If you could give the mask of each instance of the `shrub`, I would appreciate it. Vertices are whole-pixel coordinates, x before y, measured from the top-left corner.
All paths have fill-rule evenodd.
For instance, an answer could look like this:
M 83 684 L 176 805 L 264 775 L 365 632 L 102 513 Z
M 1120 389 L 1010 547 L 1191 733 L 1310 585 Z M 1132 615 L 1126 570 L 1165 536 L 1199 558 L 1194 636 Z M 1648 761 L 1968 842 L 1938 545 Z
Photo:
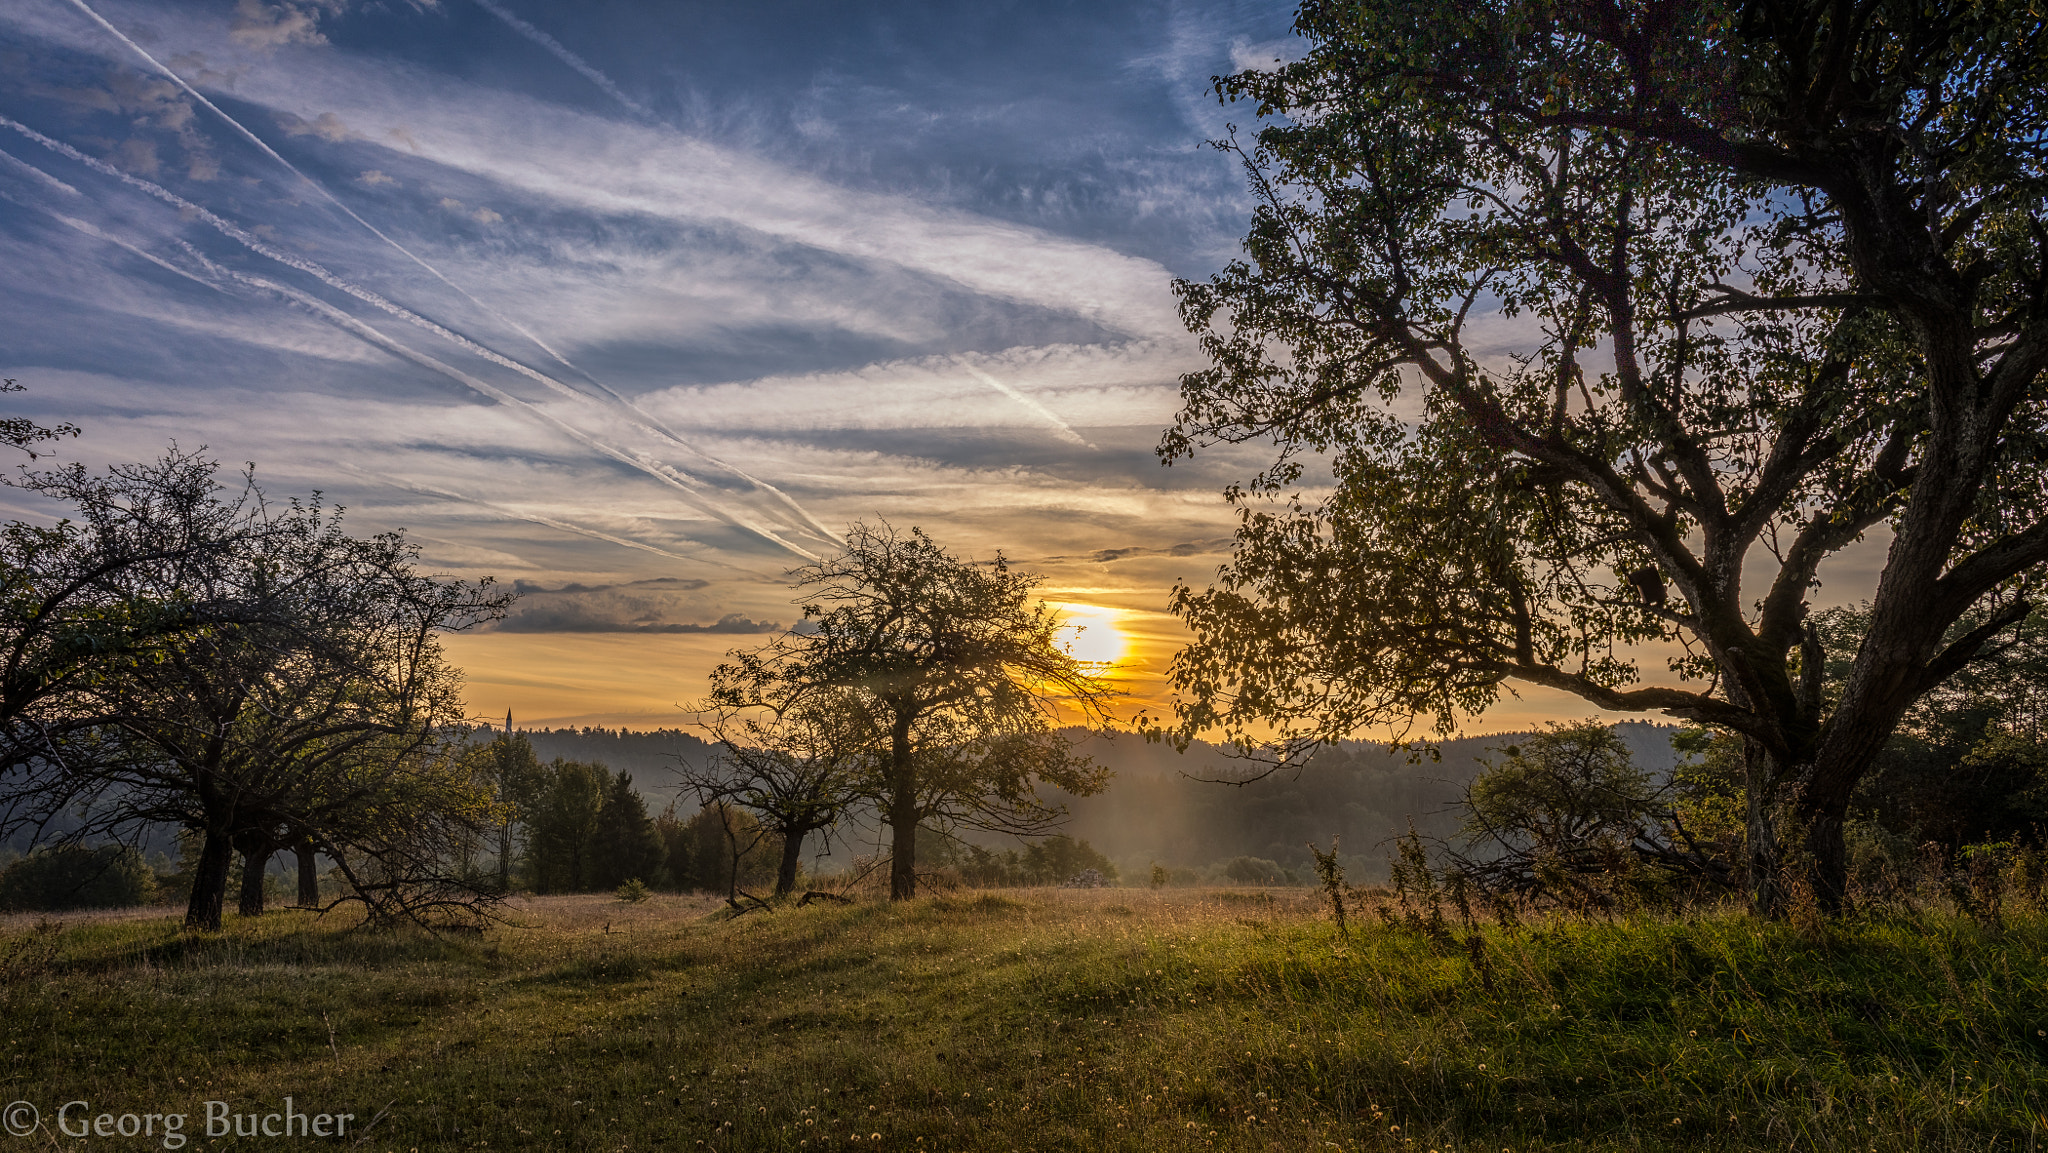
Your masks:
M 128 846 L 106 845 L 97 847 L 67 846 L 37 850 L 9 865 L 0 875 L 0 909 L 31 911 L 125 907 L 150 903 L 155 894 L 155 877 L 138 851 Z
M 1221 868 L 1222 875 L 1232 883 L 1265 885 L 1281 883 L 1285 875 L 1281 866 L 1272 860 L 1248 856 L 1239 856 L 1225 863 Z

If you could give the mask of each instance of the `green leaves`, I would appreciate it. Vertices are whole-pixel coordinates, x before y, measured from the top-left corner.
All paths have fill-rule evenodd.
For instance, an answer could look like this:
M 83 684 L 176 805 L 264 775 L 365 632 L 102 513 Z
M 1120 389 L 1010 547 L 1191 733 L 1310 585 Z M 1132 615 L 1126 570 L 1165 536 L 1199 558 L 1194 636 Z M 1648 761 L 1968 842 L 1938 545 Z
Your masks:
M 1870 753 L 1854 740 L 1828 754 L 1826 718 L 1794 685 L 1807 602 L 1824 559 L 1883 525 L 1917 544 L 1919 567 L 1885 576 L 1887 642 L 1868 649 L 1855 726 L 1889 727 L 1909 701 L 1868 686 L 1924 681 L 1944 628 L 1992 590 L 2029 588 L 2048 552 L 2048 491 L 2036 432 L 2048 410 L 2047 31 L 2023 5 L 1830 4 L 1309 2 L 1296 17 L 1309 51 L 1291 65 L 1219 79 L 1218 96 L 1257 108 L 1257 135 L 1218 143 L 1243 159 L 1256 202 L 1240 262 L 1176 291 L 1210 365 L 1182 378 L 1183 409 L 1159 450 L 1169 462 L 1211 443 L 1271 442 L 1274 465 L 1227 494 L 1240 508 L 1239 548 L 1210 590 L 1177 589 L 1174 604 L 1197 638 L 1175 664 L 1180 739 L 1208 729 L 1285 748 L 1421 723 L 1441 734 L 1489 706 L 1510 679 L 1567 691 L 1611 709 L 1659 709 L 1741 731 L 1790 765 Z M 1661 648 L 1672 676 L 1644 685 L 1643 646 Z

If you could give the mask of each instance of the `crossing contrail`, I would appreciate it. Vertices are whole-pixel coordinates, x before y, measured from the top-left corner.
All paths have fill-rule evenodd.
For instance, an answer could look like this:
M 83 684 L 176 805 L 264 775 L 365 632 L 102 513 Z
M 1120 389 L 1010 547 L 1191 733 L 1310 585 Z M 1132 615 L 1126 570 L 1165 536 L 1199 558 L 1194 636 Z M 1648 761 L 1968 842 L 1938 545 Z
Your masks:
M 738 566 L 707 557 L 679 553 L 643 542 L 602 532 L 598 530 L 455 492 L 409 481 L 402 481 L 372 474 L 358 467 L 345 465 L 347 471 L 415 493 L 477 506 L 511 519 L 521 520 L 623 547 L 647 552 L 670 559 L 692 563 L 699 563 L 755 576 L 759 575 Z
M 316 279 L 326 285 L 433 334 L 488 361 L 521 374 L 573 400 L 584 402 L 590 398 L 552 377 L 501 354 L 476 341 L 337 276 L 315 262 L 275 249 L 233 222 L 153 182 L 135 176 L 2 115 L 0 122 L 55 152 L 189 213 L 256 253 Z M 372 342 L 435 372 L 440 372 L 565 432 L 581 443 L 702 500 L 704 482 L 640 453 L 629 452 L 604 442 L 518 398 L 438 360 L 417 353 L 342 312 L 317 301 L 324 319 L 347 318 L 349 330 L 361 337 L 366 331 L 376 334 Z M 771 494 L 803 514 L 809 528 L 836 544 L 838 539 L 788 497 L 642 419 L 633 423 L 643 432 L 665 439 Z M 706 504 L 695 507 L 728 523 L 754 533 L 808 560 L 819 559 L 815 553 L 730 511 Z M 265 281 L 267 287 L 307 302 L 314 299 Z M 250 279 L 229 271 L 227 275 L 246 281 Z
M 173 83 L 353 221 L 440 281 L 493 319 L 514 330 L 560 364 L 584 377 L 627 411 L 644 430 L 697 455 L 767 493 L 805 521 L 805 526 L 833 544 L 840 544 L 838 536 L 792 498 L 778 488 L 691 446 L 664 424 L 584 372 L 535 333 L 481 301 L 413 251 L 380 230 L 265 142 L 262 138 L 211 101 L 179 75 L 98 14 L 83 0 L 68 0 L 71 4 Z M 610 80 L 541 31 L 486 3 L 486 8 L 593 80 L 628 107 L 646 114 L 646 110 L 624 96 Z M 581 393 L 505 357 L 501 364 L 580 398 Z M 474 351 L 493 359 L 499 356 L 478 346 Z

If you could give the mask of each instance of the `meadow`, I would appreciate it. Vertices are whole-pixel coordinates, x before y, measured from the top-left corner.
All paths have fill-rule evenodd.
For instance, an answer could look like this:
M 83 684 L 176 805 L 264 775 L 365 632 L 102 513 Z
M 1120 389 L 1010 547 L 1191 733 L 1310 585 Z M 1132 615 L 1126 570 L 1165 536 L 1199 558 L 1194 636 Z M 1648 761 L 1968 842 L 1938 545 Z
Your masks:
M 68 1116 L 183 1113 L 187 1149 L 328 1145 L 377 1150 L 1259 1150 L 1507 1151 L 1600 1149 L 2035 1150 L 2048 1121 L 2048 923 L 2028 913 L 1991 927 L 1929 907 L 1800 928 L 1726 913 L 1690 918 L 1567 919 L 1422 932 L 1366 915 L 1341 934 L 1307 890 L 970 891 L 908 902 L 796 907 L 732 918 L 707 898 L 658 896 L 636 905 L 596 896 L 514 900 L 500 928 L 438 938 L 286 910 L 190 935 L 167 915 L 11 917 L 0 922 L 5 1098 L 35 1105 L 41 1128 L 21 1148 L 162 1148 L 162 1136 L 71 1138 L 54 1131 L 64 1102 L 90 1102 Z M 353 1113 L 345 1138 L 206 1137 L 206 1100 L 245 1116 L 279 1112 L 289 1094 L 298 1113 Z

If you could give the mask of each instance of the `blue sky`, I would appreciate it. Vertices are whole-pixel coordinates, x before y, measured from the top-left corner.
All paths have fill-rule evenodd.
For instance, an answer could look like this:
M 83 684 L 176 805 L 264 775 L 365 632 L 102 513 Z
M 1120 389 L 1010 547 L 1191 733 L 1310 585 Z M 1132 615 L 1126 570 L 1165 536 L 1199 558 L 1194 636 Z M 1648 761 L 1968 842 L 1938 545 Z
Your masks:
M 918 525 L 974 556 L 1003 549 L 1046 575 L 1049 597 L 1117 609 L 1136 661 L 1156 672 L 1173 629 L 1158 613 L 1172 578 L 1206 579 L 1230 530 L 1217 489 L 1249 468 L 1226 452 L 1166 471 L 1150 453 L 1195 351 L 1172 310 L 1171 277 L 1205 275 L 1233 255 L 1249 209 L 1239 172 L 1205 144 L 1230 118 L 1206 91 L 1210 76 L 1287 54 L 1291 6 L 1274 3 L 537 3 L 533 0 L 205 0 L 191 3 L 11 0 L 0 12 L 0 256 L 10 273 L 0 324 L 0 371 L 31 388 L 13 410 L 86 428 L 70 451 L 91 463 L 147 458 L 172 440 L 255 465 L 273 493 L 323 490 L 365 529 L 405 526 L 437 571 L 520 582 L 530 593 L 505 629 L 456 642 L 480 712 L 510 703 L 541 719 L 669 724 L 715 654 L 792 615 L 782 575 L 858 517 Z

